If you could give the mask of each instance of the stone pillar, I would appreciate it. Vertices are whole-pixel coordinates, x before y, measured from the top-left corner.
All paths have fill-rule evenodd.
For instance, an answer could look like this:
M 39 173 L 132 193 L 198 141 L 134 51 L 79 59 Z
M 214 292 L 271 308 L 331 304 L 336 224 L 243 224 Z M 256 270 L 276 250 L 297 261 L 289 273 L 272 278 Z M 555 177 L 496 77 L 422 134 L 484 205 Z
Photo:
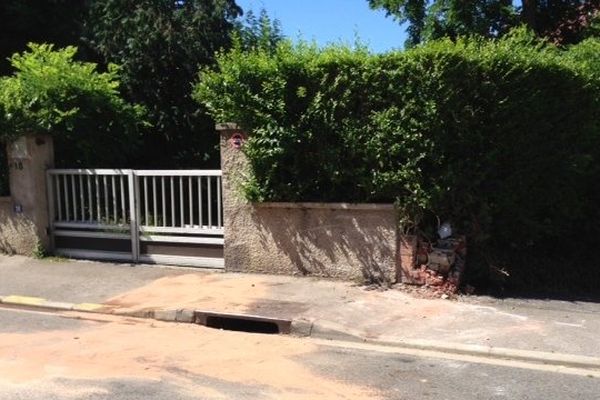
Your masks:
M 7 145 L 7 151 L 8 157 L 10 190 L 13 206 L 13 211 L 18 217 L 30 221 L 35 228 L 36 238 L 31 242 L 40 244 L 48 249 L 50 244 L 48 232 L 49 223 L 48 212 L 48 204 L 46 182 L 46 170 L 54 167 L 54 150 L 52 138 L 48 135 L 26 135 Z
M 241 190 L 244 180 L 248 178 L 250 169 L 248 160 L 243 151 L 243 146 L 248 136 L 236 123 L 222 123 L 216 125 L 216 130 L 220 137 L 220 147 L 222 179 L 223 220 L 225 233 L 224 256 L 225 269 L 229 271 L 241 271 L 245 269 L 245 265 L 248 261 L 247 248 L 240 241 L 240 236 L 235 234 L 237 230 L 236 227 L 251 226 L 253 209 L 251 205 L 245 198 Z

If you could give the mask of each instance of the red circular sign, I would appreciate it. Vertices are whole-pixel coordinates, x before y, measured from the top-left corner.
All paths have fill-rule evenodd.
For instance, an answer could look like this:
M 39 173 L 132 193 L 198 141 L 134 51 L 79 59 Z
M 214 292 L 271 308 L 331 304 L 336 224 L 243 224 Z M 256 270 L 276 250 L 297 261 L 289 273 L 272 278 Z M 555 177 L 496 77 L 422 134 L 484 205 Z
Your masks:
M 235 133 L 230 139 L 230 145 L 235 148 L 237 149 L 241 148 L 245 140 L 245 137 L 240 133 Z

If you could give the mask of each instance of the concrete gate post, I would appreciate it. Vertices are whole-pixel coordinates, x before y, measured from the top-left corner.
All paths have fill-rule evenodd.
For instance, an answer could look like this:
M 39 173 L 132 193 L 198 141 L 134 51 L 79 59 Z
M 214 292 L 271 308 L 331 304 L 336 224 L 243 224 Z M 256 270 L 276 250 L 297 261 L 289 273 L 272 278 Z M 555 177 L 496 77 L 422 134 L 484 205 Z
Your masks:
M 52 137 L 48 135 L 27 135 L 7 144 L 7 150 L 9 169 L 9 181 L 14 217 L 22 220 L 26 220 L 33 225 L 36 238 L 29 238 L 28 242 L 34 247 L 28 253 L 33 253 L 38 243 L 42 245 L 45 249 L 49 249 L 50 243 L 48 232 L 49 223 L 46 178 L 46 171 L 54 166 L 54 149 Z
M 251 205 L 245 198 L 240 189 L 243 182 L 248 176 L 250 168 L 248 160 L 242 150 L 243 145 L 248 136 L 236 123 L 221 123 L 216 125 L 216 130 L 220 137 L 220 147 L 222 178 L 223 204 L 223 222 L 225 234 L 224 239 L 224 259 L 225 269 L 229 271 L 242 271 L 247 261 L 247 251 L 238 233 L 240 227 L 253 226 L 252 215 L 253 211 Z

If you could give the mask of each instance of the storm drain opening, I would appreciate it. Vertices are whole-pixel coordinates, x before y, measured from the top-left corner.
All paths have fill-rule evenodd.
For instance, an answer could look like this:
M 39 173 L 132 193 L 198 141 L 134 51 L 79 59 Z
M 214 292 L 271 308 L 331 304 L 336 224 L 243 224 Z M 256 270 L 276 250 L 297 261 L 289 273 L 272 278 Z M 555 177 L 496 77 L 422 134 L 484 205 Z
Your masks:
M 272 322 L 249 320 L 226 317 L 220 317 L 212 316 L 207 318 L 206 325 L 208 327 L 219 329 L 254 333 L 271 334 L 280 334 L 278 325 Z
M 291 329 L 291 321 L 251 315 L 220 313 L 196 311 L 195 316 L 195 323 L 212 328 L 226 330 L 252 333 L 269 334 L 289 334 Z

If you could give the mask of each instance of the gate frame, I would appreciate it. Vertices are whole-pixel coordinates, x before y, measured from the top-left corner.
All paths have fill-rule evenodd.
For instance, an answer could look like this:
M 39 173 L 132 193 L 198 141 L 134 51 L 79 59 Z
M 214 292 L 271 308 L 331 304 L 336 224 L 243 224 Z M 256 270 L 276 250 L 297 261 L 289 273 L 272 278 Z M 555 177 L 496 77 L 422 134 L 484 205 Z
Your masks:
M 141 242 L 188 243 L 215 245 L 224 245 L 224 239 L 221 170 L 144 170 L 122 169 L 47 169 L 46 180 L 48 203 L 50 248 L 52 253 L 77 258 L 129 261 L 133 263 L 158 263 L 224 269 L 224 258 L 169 255 L 163 254 L 141 254 Z M 140 178 L 159 177 L 178 177 L 186 176 L 198 178 L 207 177 L 209 186 L 213 177 L 217 177 L 218 224 L 203 228 L 156 227 L 157 229 L 142 224 L 141 207 Z M 86 232 L 85 230 L 68 232 L 68 228 L 77 229 L 102 229 L 104 225 L 99 223 L 90 224 L 64 221 L 56 221 L 55 213 L 57 205 L 57 190 L 65 189 L 65 203 L 68 208 L 69 196 L 73 192 L 73 200 L 76 200 L 75 189 L 70 188 L 71 193 L 65 187 L 70 186 L 65 179 L 69 176 L 109 176 L 127 179 L 128 207 L 129 224 L 127 233 L 120 234 L 101 232 Z M 60 227 L 66 228 L 63 236 L 106 239 L 130 239 L 131 251 L 126 253 L 97 250 L 73 249 L 57 249 L 55 238 Z M 161 229 L 175 235 L 180 234 L 213 235 L 222 237 L 210 238 L 160 235 L 159 240 L 153 240 L 150 234 L 148 240 L 143 237 L 144 232 L 161 231 Z M 63 185 L 57 180 L 59 176 L 64 176 Z M 73 206 L 73 212 L 77 213 L 77 208 Z M 114 224 L 105 226 L 115 228 Z M 95 192 L 98 199 L 100 192 Z M 72 177 L 71 185 L 75 181 Z M 83 200 L 83 193 L 79 195 Z

